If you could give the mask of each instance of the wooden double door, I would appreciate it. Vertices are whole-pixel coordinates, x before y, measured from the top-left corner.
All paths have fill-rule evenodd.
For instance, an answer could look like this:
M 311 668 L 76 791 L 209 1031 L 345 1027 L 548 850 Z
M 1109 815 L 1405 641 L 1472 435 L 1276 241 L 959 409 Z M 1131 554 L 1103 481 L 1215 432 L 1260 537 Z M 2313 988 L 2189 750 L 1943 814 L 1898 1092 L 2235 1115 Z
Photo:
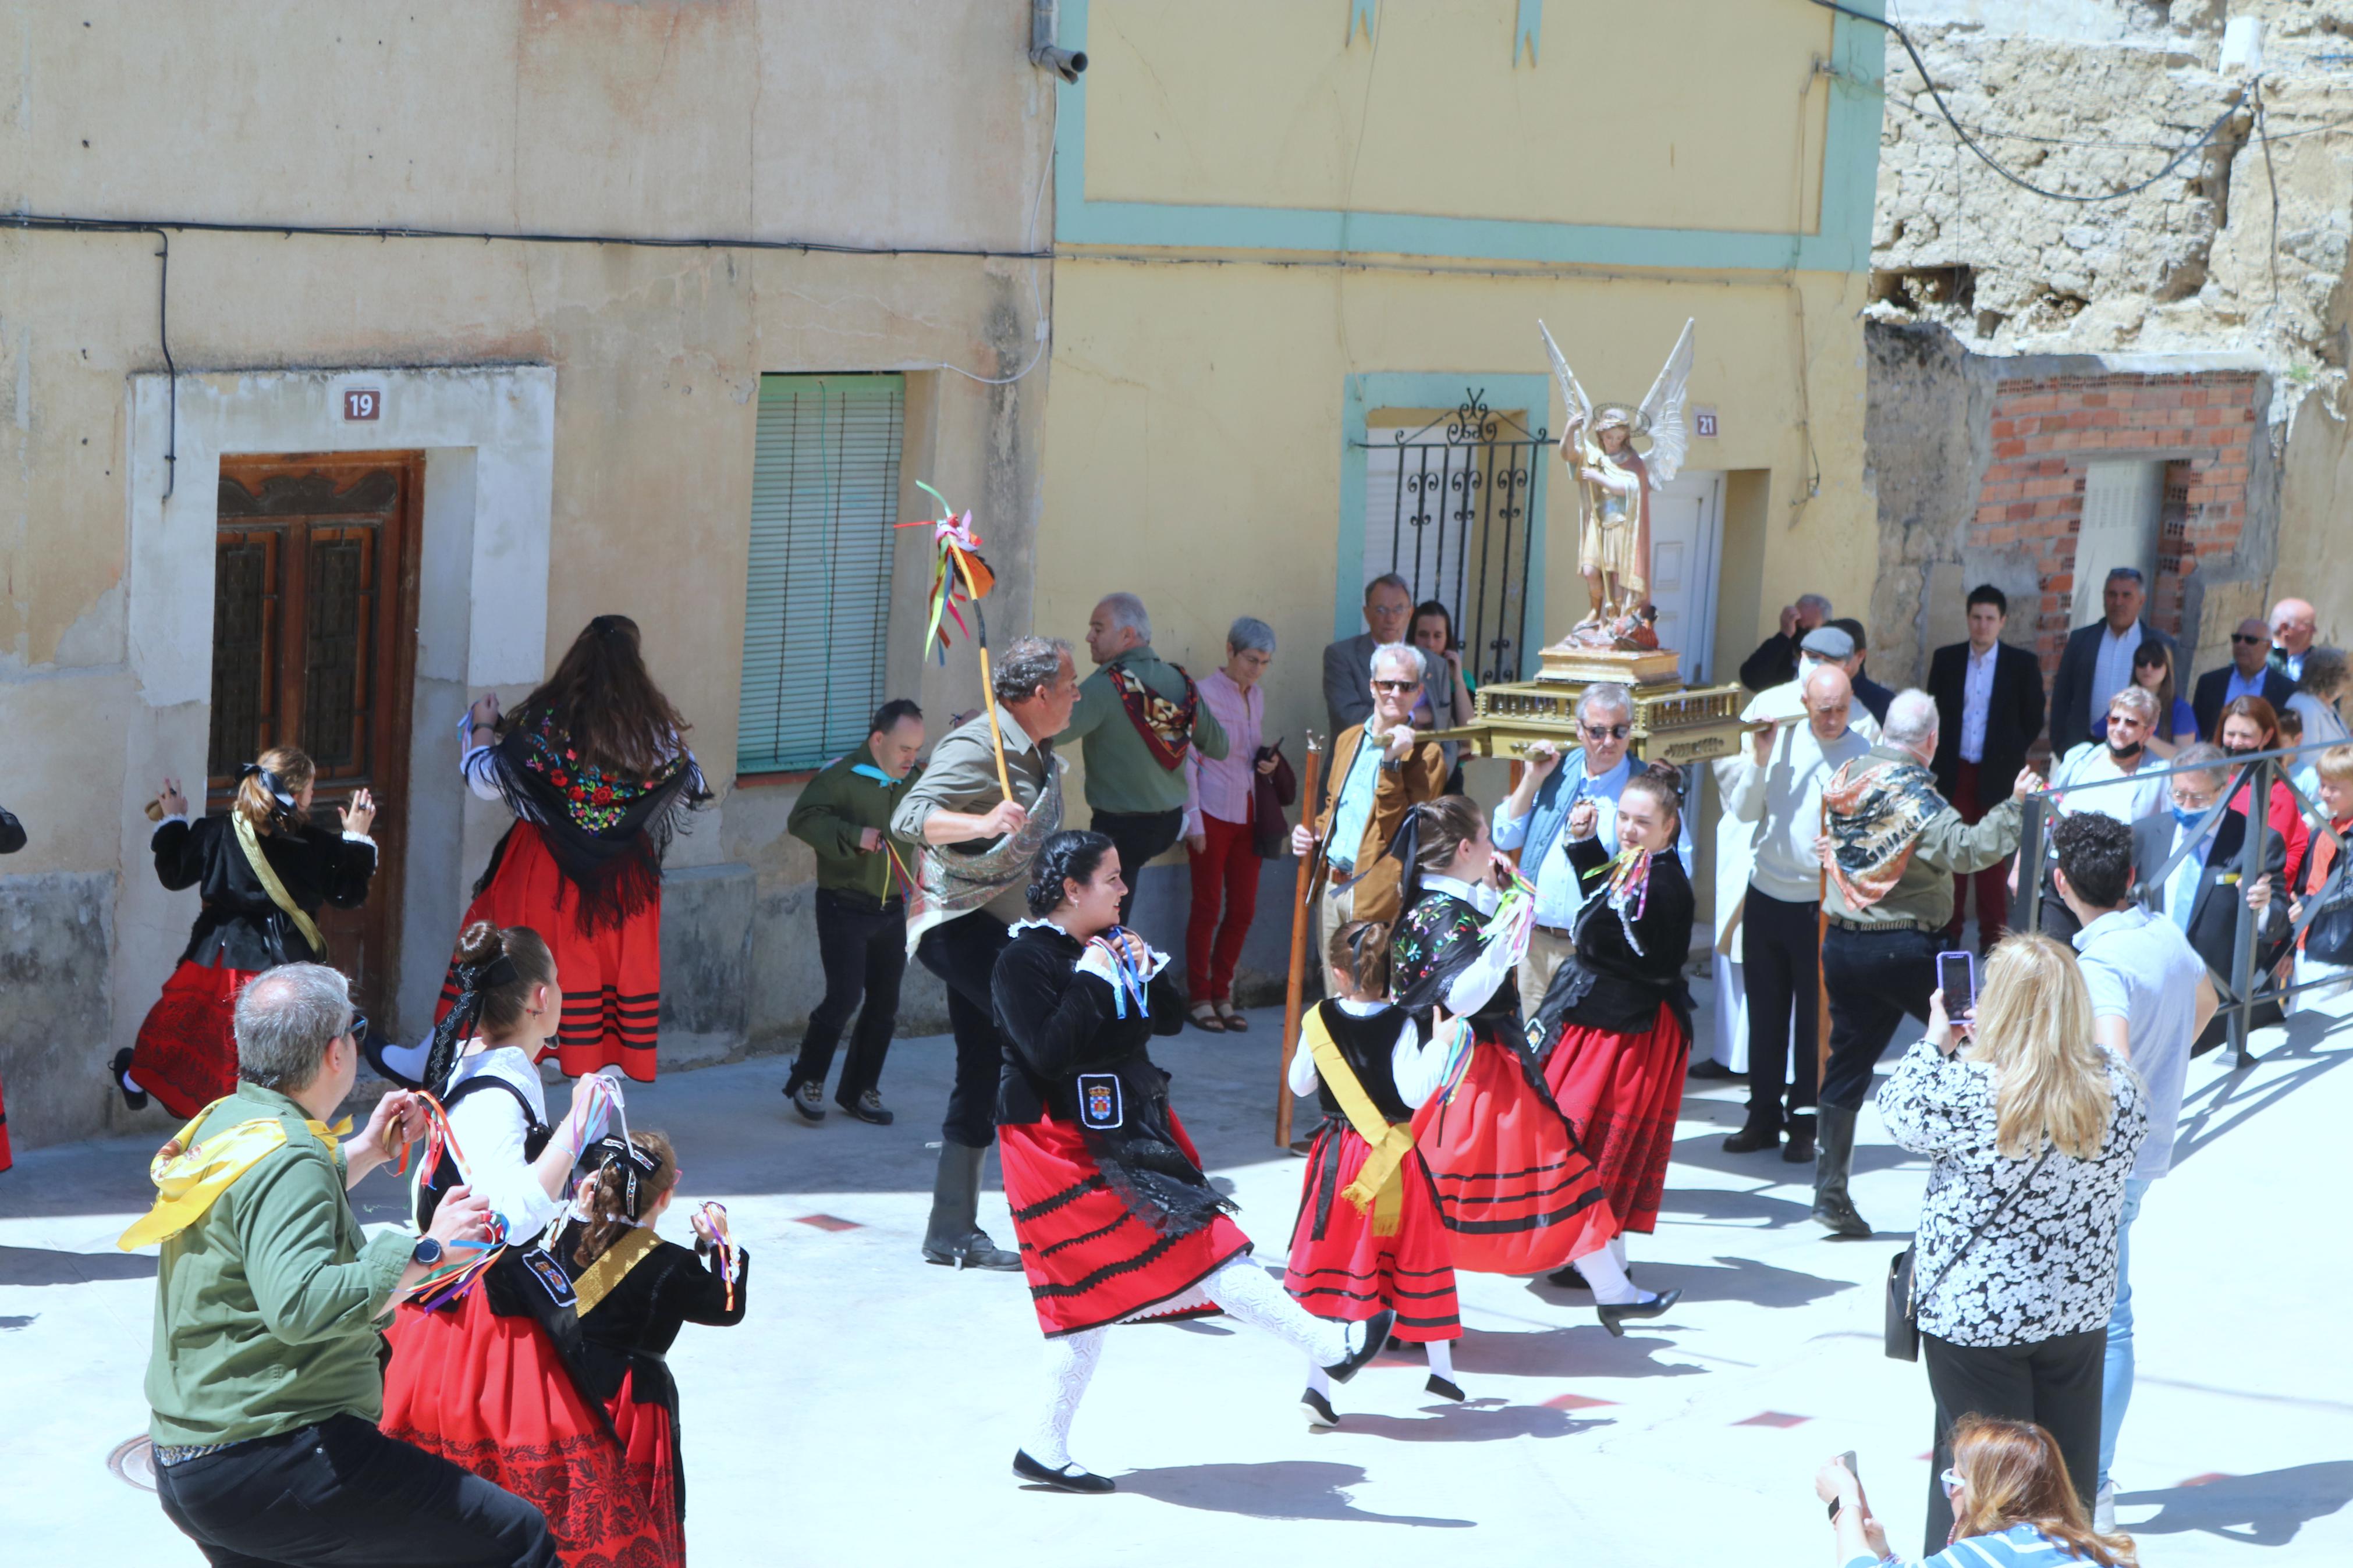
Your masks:
M 378 868 L 364 907 L 356 910 L 322 910 L 317 919 L 335 965 L 351 977 L 357 1004 L 386 1032 L 397 1029 L 398 929 L 406 846 L 423 453 L 378 452 L 224 457 L 218 490 L 207 807 L 227 810 L 244 764 L 272 746 L 290 743 L 310 754 L 317 771 L 312 818 L 322 827 L 338 827 L 338 809 L 361 787 L 375 795 Z

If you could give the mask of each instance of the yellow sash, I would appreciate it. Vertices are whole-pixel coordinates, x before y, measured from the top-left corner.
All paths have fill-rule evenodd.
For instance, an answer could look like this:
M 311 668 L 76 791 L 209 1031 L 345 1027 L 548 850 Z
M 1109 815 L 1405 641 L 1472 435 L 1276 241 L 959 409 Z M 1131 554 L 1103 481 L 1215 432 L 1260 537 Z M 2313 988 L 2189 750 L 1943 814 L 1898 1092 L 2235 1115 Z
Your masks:
M 241 813 L 232 810 L 230 815 L 239 843 L 248 862 L 273 903 L 290 919 L 322 963 L 329 954 L 323 936 L 311 916 L 294 902 L 263 853 L 253 826 Z
M 127 1251 L 169 1239 L 202 1217 L 225 1191 L 266 1156 L 285 1144 L 284 1122 L 274 1117 L 257 1118 L 234 1124 L 199 1144 L 190 1141 L 198 1127 L 223 1100 L 217 1100 L 204 1108 L 159 1150 L 151 1163 L 151 1178 L 160 1194 L 152 1209 L 118 1237 L 118 1248 Z M 332 1151 L 337 1135 L 349 1131 L 351 1124 L 346 1117 L 332 1127 L 306 1118 L 305 1126 Z
M 1373 1236 L 1395 1236 L 1400 1226 L 1402 1190 L 1401 1162 L 1416 1144 L 1410 1124 L 1390 1124 L 1373 1103 L 1322 1021 L 1320 1006 L 1307 1011 L 1303 1034 L 1320 1076 L 1332 1091 L 1351 1127 L 1370 1149 L 1356 1178 L 1341 1194 L 1361 1212 L 1371 1212 Z
M 627 1231 L 575 1281 L 576 1316 L 585 1317 L 659 1244 L 659 1237 L 651 1227 L 638 1226 Z

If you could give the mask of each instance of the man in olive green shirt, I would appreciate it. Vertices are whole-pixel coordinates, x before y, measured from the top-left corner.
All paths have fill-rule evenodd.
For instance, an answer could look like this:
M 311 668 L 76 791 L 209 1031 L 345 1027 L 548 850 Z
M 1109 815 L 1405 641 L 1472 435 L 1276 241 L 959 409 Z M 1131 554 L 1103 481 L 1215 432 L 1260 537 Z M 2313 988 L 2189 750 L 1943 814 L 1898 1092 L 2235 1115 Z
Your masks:
M 1181 835 L 1186 799 L 1185 754 L 1193 746 L 1212 761 L 1227 757 L 1229 740 L 1214 715 L 1199 704 L 1192 683 L 1181 668 L 1160 659 L 1152 650 L 1149 615 L 1135 595 L 1122 593 L 1107 595 L 1092 612 L 1086 640 L 1096 668 L 1081 685 L 1081 703 L 1056 744 L 1080 741 L 1085 765 L 1085 797 L 1091 811 L 1091 827 L 1113 840 L 1128 889 L 1120 905 L 1121 922 L 1128 920 L 1145 864 L 1174 846 Z
M 922 773 L 914 759 L 926 742 L 923 713 L 913 701 L 901 698 L 886 703 L 874 714 L 866 742 L 809 779 L 788 817 L 787 831 L 816 852 L 818 873 L 813 905 L 825 994 L 809 1016 L 804 1040 L 784 1091 L 803 1121 L 815 1126 L 826 1119 L 821 1094 L 837 1046 L 854 1012 L 858 1022 L 835 1099 L 848 1115 L 880 1126 L 894 1120 L 879 1097 L 879 1079 L 892 1036 L 907 956 L 905 900 L 899 881 L 908 871 L 888 830 L 891 817 Z
M 1927 692 L 1911 688 L 1892 699 L 1879 744 L 1845 765 L 1822 793 L 1831 820 L 1822 965 L 1831 1014 L 1830 1059 L 1820 1085 L 1813 1218 L 1839 1237 L 1863 1237 L 1872 1232 L 1847 1195 L 1854 1129 L 1879 1058 L 1906 1014 L 1926 1019 L 1952 906 L 1954 879 L 1997 864 L 2019 847 L 2022 799 L 2042 785 L 2031 768 L 2020 771 L 2011 793 L 1971 826 L 1936 792 L 1930 766 L 1939 738 L 1938 710 Z
M 485 1235 L 487 1203 L 453 1188 L 423 1240 L 392 1229 L 365 1237 L 345 1197 L 346 1187 L 383 1161 L 392 1134 L 422 1131 L 411 1095 L 387 1094 L 345 1154 L 326 1126 L 356 1079 L 359 1032 L 342 975 L 316 964 L 288 964 L 248 984 L 235 1007 L 241 1084 L 198 1119 L 194 1156 L 210 1143 L 237 1173 L 210 1200 L 170 1187 L 157 1212 L 183 1226 L 162 1241 L 152 1363 L 147 1376 L 159 1500 L 169 1519 L 216 1565 L 400 1563 L 554 1568 L 558 1555 L 539 1510 L 457 1465 L 381 1434 L 381 1329 L 396 1297 L 425 1278 L 445 1245 Z

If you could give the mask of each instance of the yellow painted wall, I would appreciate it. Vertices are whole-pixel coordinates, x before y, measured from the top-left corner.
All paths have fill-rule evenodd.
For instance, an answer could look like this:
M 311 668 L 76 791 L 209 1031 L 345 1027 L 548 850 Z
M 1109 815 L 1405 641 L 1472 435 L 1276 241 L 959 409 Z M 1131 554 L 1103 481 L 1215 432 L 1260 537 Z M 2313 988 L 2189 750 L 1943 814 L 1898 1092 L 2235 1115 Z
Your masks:
M 1512 60 L 1516 0 L 1384 0 L 1374 41 L 1340 39 L 1344 6 L 1240 0 L 1091 0 L 1087 30 L 1088 199 L 1406 213 L 1609 226 L 1807 233 L 1816 225 L 1826 96 L 1815 88 L 1815 59 L 1831 49 L 1831 13 L 1752 0 L 1547 0 L 1537 63 Z
M 1646 391 L 1686 316 L 1698 321 L 1692 401 L 1719 409 L 1722 437 L 1694 443 L 1687 468 L 1762 472 L 1741 488 L 1740 512 L 1756 537 L 1725 557 L 1717 668 L 1729 670 L 1781 604 L 1808 589 L 1862 603 L 1875 572 L 1874 504 L 1860 485 L 1863 378 L 1857 319 L 1863 280 L 1844 275 L 1799 275 L 1808 322 L 1801 396 L 1798 316 L 1791 289 L 1771 279 L 1584 279 L 1283 268 L 1243 261 L 1219 266 L 1063 259 L 1057 267 L 1057 341 L 1046 425 L 1047 467 L 1035 578 L 1039 628 L 1076 637 L 1093 602 L 1116 588 L 1142 594 L 1154 615 L 1157 650 L 1199 673 L 1223 660 L 1222 633 L 1236 615 L 1254 614 L 1275 626 L 1282 647 L 1269 682 L 1274 733 L 1323 727 L 1319 653 L 1334 634 L 1345 377 L 1368 372 L 1443 372 L 1476 387 L 1483 376 L 1547 370 L 1535 320 L 1548 321 L 1590 396 L 1634 401 Z M 1564 633 L 1585 602 L 1576 573 L 1574 492 L 1548 479 L 1547 638 Z M 1819 464 L 1820 495 L 1793 508 Z

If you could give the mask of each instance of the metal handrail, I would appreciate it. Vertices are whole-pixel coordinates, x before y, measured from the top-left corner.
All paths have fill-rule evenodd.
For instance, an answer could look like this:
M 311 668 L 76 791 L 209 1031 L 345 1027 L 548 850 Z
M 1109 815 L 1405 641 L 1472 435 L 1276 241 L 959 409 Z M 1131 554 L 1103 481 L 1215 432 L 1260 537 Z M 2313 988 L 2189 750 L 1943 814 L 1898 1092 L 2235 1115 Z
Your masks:
M 2231 777 L 2200 826 L 2194 843 L 2227 811 L 2243 785 L 2248 787 L 2247 831 L 2240 853 L 2240 879 L 2231 975 L 2214 977 L 2225 995 L 2229 1049 L 2233 1068 L 2251 1067 L 2256 1060 L 2247 1045 L 2256 1007 L 2339 979 L 2258 984 L 2256 911 L 2246 903 L 2242 891 L 2264 875 L 2270 837 L 2269 806 L 2274 783 L 2285 785 L 2301 814 L 2337 846 L 2340 857 L 2328 884 L 2315 896 L 2286 934 L 2289 952 L 2332 890 L 2340 887 L 2347 874 L 2348 844 L 2280 764 L 2346 742 L 2316 740 L 2292 747 L 2231 755 L 2224 763 L 2176 763 L 2161 769 L 2142 768 L 2126 776 L 2066 785 L 2067 794 L 2148 782 L 2187 773 L 2229 772 Z M 2050 799 L 2039 790 L 2022 801 L 2019 887 L 2023 931 L 2039 930 Z M 2298 868 L 2286 867 L 2274 898 L 2292 902 L 2292 883 Z M 2137 895 L 2145 901 L 2151 894 L 2144 886 Z

